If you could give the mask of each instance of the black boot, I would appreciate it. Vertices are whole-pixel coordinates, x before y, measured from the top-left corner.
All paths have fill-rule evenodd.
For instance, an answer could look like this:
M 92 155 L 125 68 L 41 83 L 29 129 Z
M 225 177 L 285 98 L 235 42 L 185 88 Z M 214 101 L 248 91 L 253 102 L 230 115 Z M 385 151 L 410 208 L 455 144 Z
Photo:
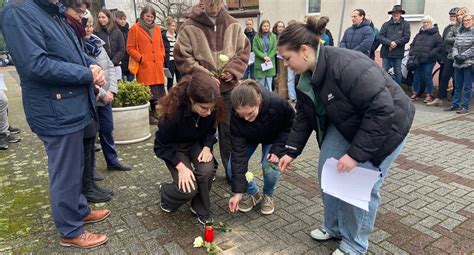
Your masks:
M 87 141 L 88 139 L 84 139 L 84 163 L 83 184 L 82 193 L 86 198 L 88 202 L 94 203 L 98 203 L 110 201 L 112 197 L 110 194 L 105 193 L 101 192 L 95 187 L 96 185 L 94 181 L 94 175 L 93 173 L 95 156 L 94 158 L 94 140 L 89 139 L 91 142 Z

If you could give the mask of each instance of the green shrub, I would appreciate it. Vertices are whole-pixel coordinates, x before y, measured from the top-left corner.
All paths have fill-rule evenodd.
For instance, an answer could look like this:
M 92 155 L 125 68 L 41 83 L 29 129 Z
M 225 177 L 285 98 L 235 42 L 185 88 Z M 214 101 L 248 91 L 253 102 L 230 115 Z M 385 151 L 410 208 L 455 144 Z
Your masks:
M 130 82 L 128 81 L 118 81 L 118 93 L 113 103 L 113 107 L 118 107 L 137 106 L 146 104 L 150 100 L 152 96 L 148 87 L 134 80 Z

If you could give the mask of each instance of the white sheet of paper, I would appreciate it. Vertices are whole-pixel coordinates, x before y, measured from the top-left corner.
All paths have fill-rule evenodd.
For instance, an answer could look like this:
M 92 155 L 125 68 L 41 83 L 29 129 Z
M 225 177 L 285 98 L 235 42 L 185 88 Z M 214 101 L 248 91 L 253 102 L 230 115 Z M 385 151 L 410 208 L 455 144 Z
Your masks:
M 266 63 L 262 63 L 261 65 L 262 71 L 266 71 L 273 68 L 273 65 L 272 61 L 270 61 Z
M 114 67 L 115 71 L 115 74 L 116 80 L 122 80 L 123 76 L 122 78 L 122 71 L 121 66 L 116 66 Z
M 333 158 L 326 160 L 323 169 L 321 179 L 321 187 L 324 192 L 330 194 L 356 206 L 360 207 L 361 203 L 355 201 L 364 201 L 369 202 L 371 197 L 371 191 L 379 176 L 380 172 L 360 167 L 356 167 L 350 173 L 339 173 L 337 170 L 337 160 Z
M 323 192 L 335 197 L 339 198 L 339 199 L 344 201 L 355 206 L 367 211 L 369 211 L 368 205 L 369 207 L 369 201 L 360 200 L 346 197 L 341 197 L 340 195 L 325 191 L 324 189 Z
M 8 89 L 7 90 L 6 85 L 4 81 L 4 74 L 2 73 L 0 73 L 0 90 L 2 90 L 7 91 Z
M 250 65 L 254 64 L 255 60 L 255 54 L 254 52 L 250 52 L 249 61 L 248 60 L 248 65 Z
M 172 76 L 170 70 L 169 72 L 169 68 L 164 68 L 164 73 L 166 77 L 171 79 L 172 78 L 174 77 Z

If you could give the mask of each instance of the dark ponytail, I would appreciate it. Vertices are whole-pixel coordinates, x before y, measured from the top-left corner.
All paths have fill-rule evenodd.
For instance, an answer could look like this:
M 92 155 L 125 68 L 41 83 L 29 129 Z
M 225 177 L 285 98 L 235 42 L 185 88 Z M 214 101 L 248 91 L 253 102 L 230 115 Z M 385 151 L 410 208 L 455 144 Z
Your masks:
M 307 23 L 305 24 L 297 22 L 297 23 L 289 25 L 280 35 L 278 42 L 278 47 L 287 46 L 287 49 L 295 51 L 299 50 L 302 45 L 308 45 L 315 49 L 318 49 L 320 42 L 320 38 L 326 31 L 326 26 L 329 21 L 329 17 L 325 16 L 319 18 L 312 16 L 307 18 Z
M 254 80 L 248 79 L 243 81 L 237 86 L 233 90 L 231 94 L 231 100 L 232 108 L 235 109 L 242 107 L 248 106 L 252 107 L 257 106 L 257 98 L 261 98 L 262 91 L 260 85 Z

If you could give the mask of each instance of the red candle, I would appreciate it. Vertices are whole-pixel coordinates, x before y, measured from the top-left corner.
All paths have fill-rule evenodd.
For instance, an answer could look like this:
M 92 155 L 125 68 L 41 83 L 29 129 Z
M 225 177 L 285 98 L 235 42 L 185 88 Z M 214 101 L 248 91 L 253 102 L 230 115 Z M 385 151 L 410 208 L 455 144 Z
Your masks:
M 213 242 L 214 238 L 214 231 L 213 224 L 211 223 L 207 223 L 205 224 L 204 237 L 204 241 L 209 243 Z

